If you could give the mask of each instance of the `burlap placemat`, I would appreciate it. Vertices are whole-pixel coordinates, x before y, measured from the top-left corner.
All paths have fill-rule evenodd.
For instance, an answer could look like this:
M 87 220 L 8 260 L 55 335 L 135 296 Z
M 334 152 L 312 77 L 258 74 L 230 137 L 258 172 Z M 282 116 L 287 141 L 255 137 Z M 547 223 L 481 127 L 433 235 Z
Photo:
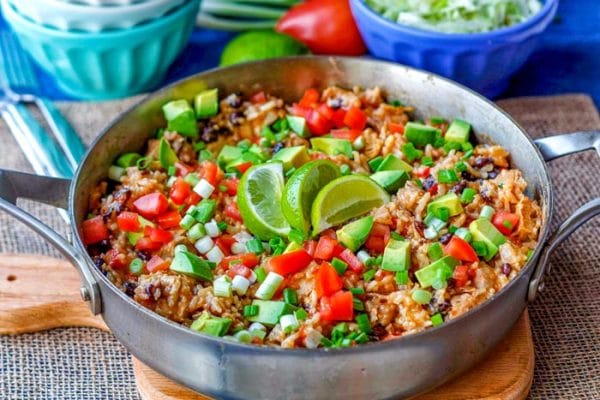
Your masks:
M 530 308 L 536 349 L 536 368 L 530 399 L 600 399 L 600 283 L 600 220 L 596 219 L 577 232 L 552 258 L 553 270 L 547 281 L 547 289 Z M 8 399 L 40 398 L 47 399 L 138 399 L 130 359 L 127 352 L 110 334 L 92 329 L 71 328 L 14 337 L 0 337 L 0 397 Z M 535 137 L 578 130 L 600 129 L 600 117 L 590 98 L 581 94 L 555 97 L 511 99 L 499 102 Z M 556 191 L 555 227 L 576 208 L 591 199 L 600 196 L 600 160 L 592 151 L 552 162 L 550 167 Z M 129 100 L 114 103 L 92 104 L 77 103 L 60 105 L 86 142 L 115 115 L 135 100 Z M 57 256 L 56 252 L 23 226 L 0 213 L 0 252 L 36 253 Z M 0 127 L 0 167 L 31 171 L 3 123 Z M 63 233 L 64 225 L 54 209 L 25 202 L 25 207 Z

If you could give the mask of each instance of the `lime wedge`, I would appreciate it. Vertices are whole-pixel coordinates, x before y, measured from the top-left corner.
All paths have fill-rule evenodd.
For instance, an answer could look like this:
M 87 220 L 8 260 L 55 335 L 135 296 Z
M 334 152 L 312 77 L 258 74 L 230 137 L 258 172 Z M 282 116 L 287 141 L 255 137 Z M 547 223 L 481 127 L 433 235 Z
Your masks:
M 239 210 L 245 225 L 253 234 L 263 240 L 268 240 L 275 237 L 288 235 L 290 227 L 281 210 L 281 200 L 284 187 L 283 167 L 281 163 L 268 163 L 254 166 L 247 171 L 240 180 L 237 197 Z
M 311 213 L 311 219 L 314 236 L 324 230 L 334 226 L 339 225 L 351 219 L 362 215 L 390 201 L 390 197 L 385 190 L 372 180 L 365 176 L 357 175 L 352 175 L 339 178 L 332 181 L 322 188 L 316 197 L 312 206 Z
M 310 230 L 311 207 L 315 198 L 319 192 L 326 184 L 340 176 L 340 171 L 338 166 L 329 160 L 315 160 L 307 163 L 294 172 L 285 186 L 282 199 L 282 211 L 289 224 L 294 228 L 306 233 Z
M 246 62 L 265 59 L 272 58 L 305 54 L 308 52 L 304 45 L 289 36 L 278 33 L 272 30 L 261 30 L 257 31 L 248 31 L 237 36 L 227 44 L 221 56 L 220 66 L 226 66 Z

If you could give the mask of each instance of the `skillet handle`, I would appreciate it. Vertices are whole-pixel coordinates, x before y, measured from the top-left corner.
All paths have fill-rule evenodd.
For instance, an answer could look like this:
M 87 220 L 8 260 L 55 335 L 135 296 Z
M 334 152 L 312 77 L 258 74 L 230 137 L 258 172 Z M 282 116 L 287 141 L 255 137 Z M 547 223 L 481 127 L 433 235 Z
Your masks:
M 546 243 L 541 253 L 531 280 L 529 284 L 528 295 L 528 302 L 534 301 L 538 293 L 544 289 L 544 276 L 551 271 L 549 259 L 554 250 L 574 232 L 586 222 L 600 214 L 600 198 L 596 198 L 577 209 L 568 219 L 563 222 Z M 534 141 L 546 161 L 550 161 L 564 156 L 592 149 L 595 149 L 600 157 L 600 131 L 591 131 L 589 132 L 579 132 L 542 138 Z
M 83 300 L 89 302 L 89 307 L 94 315 L 101 313 L 101 298 L 98 284 L 89 268 L 84 256 L 79 252 L 65 239 L 37 218 L 21 209 L 16 204 L 18 198 L 25 198 L 40 202 L 64 209 L 68 207 L 68 196 L 70 181 L 66 179 L 40 176 L 14 171 L 0 169 L 0 209 L 5 211 L 39 234 L 61 253 L 64 257 L 74 265 L 80 274 L 82 285 L 80 291 Z

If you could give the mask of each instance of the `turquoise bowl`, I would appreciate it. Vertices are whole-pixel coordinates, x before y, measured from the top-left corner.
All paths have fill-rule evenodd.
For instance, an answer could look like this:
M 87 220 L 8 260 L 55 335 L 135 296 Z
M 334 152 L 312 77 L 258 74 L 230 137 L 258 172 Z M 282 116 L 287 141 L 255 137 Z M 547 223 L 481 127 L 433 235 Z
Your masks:
M 18 13 L 6 0 L 2 0 L 2 10 L 5 18 L 18 37 L 22 45 L 39 65 L 55 78 L 61 89 L 74 97 L 92 100 L 112 99 L 125 97 L 152 89 L 161 82 L 168 68 L 187 44 L 195 23 L 195 19 L 200 5 L 200 0 L 190 0 L 180 7 L 168 14 L 155 20 L 129 29 L 93 33 L 57 30 L 36 24 Z

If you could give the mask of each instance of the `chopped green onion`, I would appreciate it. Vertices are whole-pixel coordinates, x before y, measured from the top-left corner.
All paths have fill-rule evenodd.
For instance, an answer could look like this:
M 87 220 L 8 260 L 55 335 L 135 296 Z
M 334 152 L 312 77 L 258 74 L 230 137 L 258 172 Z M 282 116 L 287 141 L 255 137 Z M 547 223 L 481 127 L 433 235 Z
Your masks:
M 474 148 L 471 142 L 465 142 L 461 144 L 462 148 L 462 151 L 465 152 L 472 151 Z
M 343 275 L 346 270 L 348 266 L 348 264 L 340 259 L 336 257 L 334 257 L 331 262 L 331 264 L 339 275 Z
M 513 229 L 513 225 L 510 221 L 506 220 L 505 219 L 502 223 L 503 226 L 508 229 Z
M 193 144 L 193 150 L 197 152 L 198 152 L 206 148 L 206 144 L 204 142 L 200 141 Z
M 294 315 L 292 314 L 287 314 L 280 317 L 280 321 L 281 327 L 284 333 L 288 334 L 293 332 L 297 330 L 300 326 L 298 321 Z
M 357 252 L 357 256 L 363 264 L 367 264 L 371 257 L 365 250 L 361 250 Z
M 213 153 L 208 150 L 204 150 L 201 150 L 199 154 L 199 160 L 200 162 L 204 161 L 208 161 L 212 159 L 213 157 Z
M 360 330 L 362 332 L 366 334 L 371 334 L 372 330 L 368 315 L 366 314 L 358 314 L 356 318 L 356 323 L 357 323 Z
M 472 149 L 471 149 L 467 151 L 466 152 L 461 159 L 462 161 L 466 161 L 474 154 L 474 150 Z
M 373 263 L 378 266 L 382 264 L 383 258 L 383 257 L 384 256 L 380 255 L 378 256 L 374 259 Z
M 349 291 L 354 295 L 361 295 L 365 294 L 365 292 L 363 288 L 357 287 L 353 287 L 355 288 L 350 288 Z
M 455 183 L 459 181 L 459 180 L 455 171 L 451 170 L 442 169 L 438 171 L 438 182 L 441 183 Z
M 431 317 L 431 320 L 432 324 L 434 327 L 443 324 L 444 321 L 442 316 L 439 312 Z
M 403 241 L 406 239 L 403 236 L 398 233 L 394 231 L 393 230 L 390 234 L 390 237 L 395 240 L 399 241 Z
M 264 248 L 262 242 L 258 239 L 254 238 L 245 242 L 245 244 L 247 251 L 258 255 L 263 253 L 264 252 Z
M 298 303 L 298 298 L 297 294 L 295 290 L 291 288 L 286 288 L 283 290 L 283 294 L 284 302 L 291 305 L 297 305 Z
M 252 335 L 249 331 L 245 330 L 240 330 L 234 334 L 234 338 L 236 338 L 239 342 L 246 343 L 250 343 L 252 340 Z
M 415 179 L 414 182 L 418 187 L 422 189 L 423 187 L 423 183 L 421 179 Z
M 108 175 L 109 179 L 114 180 L 112 181 L 120 182 L 120 178 L 125 174 L 125 169 L 121 167 L 112 165 L 114 166 L 109 167 L 108 171 Z
M 421 160 L 421 164 L 424 166 L 430 167 L 434 165 L 434 163 L 432 157 L 428 156 L 423 156 Z
M 431 227 L 429 227 L 424 230 L 424 237 L 429 240 L 432 240 L 438 237 L 439 232 Z
M 207 223 L 213 216 L 214 212 L 216 208 L 216 201 L 211 199 L 204 199 L 196 206 L 194 211 L 193 211 L 192 215 L 198 222 L 203 223 Z
M 444 222 L 448 221 L 450 216 L 450 212 L 448 208 L 444 207 L 439 207 L 434 209 L 433 214 L 433 215 L 439 219 Z
M 368 335 L 363 332 L 361 332 L 355 339 L 354 341 L 359 344 L 363 344 L 368 342 L 369 340 Z
M 455 165 L 455 169 L 459 172 L 463 172 L 467 170 L 467 166 L 462 160 Z
M 245 305 L 243 311 L 243 316 L 246 317 L 250 317 L 258 315 L 259 310 L 259 306 L 257 305 Z
M 243 150 L 248 150 L 252 144 L 249 139 L 242 139 L 244 140 L 240 140 L 237 144 L 237 147 Z
M 148 168 L 152 162 L 152 158 L 148 157 L 141 157 L 141 158 L 137 160 L 136 164 L 139 170 L 144 170 Z
M 177 171 L 177 168 L 173 165 L 172 165 L 168 167 L 167 172 L 168 176 L 172 177 L 176 175 Z
M 250 280 L 241 275 L 235 275 L 232 281 L 232 288 L 239 296 L 245 295 L 250 285 Z
M 187 252 L 188 250 L 187 246 L 184 244 L 180 244 L 176 246 L 175 246 L 174 250 L 174 254 L 177 254 L 181 252 Z
M 232 296 L 232 285 L 231 280 L 228 276 L 224 275 L 213 281 L 213 292 L 215 296 L 228 298 Z
M 366 271 L 363 275 L 363 280 L 367 282 L 371 281 L 376 273 L 376 270 L 374 269 L 373 269 Z
M 532 249 L 528 250 L 528 251 L 526 255 L 526 259 L 528 260 L 533 256 L 534 252 L 534 251 L 535 250 Z
M 413 143 L 410 142 L 403 145 L 402 144 L 401 150 L 402 152 L 405 156 L 407 160 L 411 163 L 415 160 L 421 158 L 423 155 L 423 151 L 419 150 L 414 147 Z
M 256 277 L 257 282 L 262 283 L 265 281 L 267 274 L 264 268 L 263 267 L 259 267 L 254 270 Z
M 194 242 L 206 236 L 206 231 L 204 226 L 201 223 L 197 223 L 191 227 L 188 231 L 186 235 L 190 240 Z
M 270 239 L 268 243 L 270 248 L 273 255 L 279 255 L 283 253 L 285 249 L 286 245 L 282 238 L 278 237 Z
M 428 255 L 431 260 L 435 261 L 443 257 L 444 254 L 442 246 L 439 242 L 437 242 L 432 244 L 428 247 L 427 252 Z
M 352 144 L 352 145 L 355 150 L 359 151 L 365 148 L 365 140 L 363 136 L 359 136 L 357 139 L 356 138 Z
M 342 164 L 340 167 L 340 172 L 342 176 L 345 176 L 350 174 L 351 173 L 351 169 L 349 165 L 346 164 Z
M 395 280 L 398 285 L 406 285 L 408 282 L 408 271 L 406 270 L 402 270 L 404 271 L 397 271 L 395 275 Z
M 129 266 L 129 270 L 131 274 L 137 275 L 141 274 L 143 270 L 144 264 L 143 260 L 139 258 L 135 258 L 130 262 Z
M 223 185 L 219 185 L 218 188 L 219 191 L 222 192 L 227 192 L 228 190 L 227 186 Z
M 140 154 L 136 153 L 125 153 L 118 157 L 115 164 L 120 167 L 125 168 L 131 167 L 135 165 L 136 165 L 137 161 L 142 157 Z
M 419 304 L 427 304 L 431 301 L 432 297 L 432 293 L 428 291 L 423 289 L 414 289 L 411 296 L 414 301 Z
M 461 143 L 456 142 L 452 141 L 446 141 L 444 144 L 444 149 L 446 153 L 448 153 L 452 150 L 458 151 L 462 149 Z
M 221 232 L 227 231 L 226 230 L 228 226 L 226 222 L 225 221 L 221 221 L 216 224 Z
M 460 199 L 461 203 L 466 204 L 467 204 L 471 203 L 474 199 L 475 195 L 477 194 L 476 190 L 475 190 L 471 188 L 465 188 L 462 193 Z
M 392 100 L 389 104 L 395 107 L 402 107 L 403 105 L 403 103 L 401 101 L 397 100 Z
M 454 234 L 467 242 L 471 242 L 472 240 L 472 235 L 468 228 L 459 228 Z
M 331 332 L 331 336 L 332 340 L 336 341 L 343 338 L 346 334 L 348 331 L 348 324 L 346 323 L 339 323 L 333 328 Z
M 269 300 L 272 298 L 284 279 L 282 276 L 274 272 L 269 272 L 266 277 L 257 290 L 255 294 L 255 297 L 262 300 Z
M 308 313 L 302 308 L 298 308 L 298 309 L 294 311 L 294 315 L 298 321 L 302 321 L 307 319 L 308 317 Z
M 491 219 L 495 212 L 495 211 L 491 206 L 487 205 L 486 205 L 482 207 L 479 217 L 481 218 L 490 219 Z
M 452 234 L 453 234 L 459 229 L 455 226 L 449 226 L 448 228 L 448 232 Z
M 359 299 L 355 298 L 353 298 L 353 309 L 359 311 L 364 311 L 364 306 L 363 302 Z
M 186 182 L 192 186 L 195 186 L 200 180 L 200 179 L 197 174 L 193 173 L 189 173 L 183 178 L 185 182 Z
M 488 252 L 487 245 L 483 242 L 479 241 L 475 241 L 471 243 L 471 245 L 475 251 L 478 256 L 481 257 L 485 258 L 487 256 Z
M 178 178 L 174 176 L 171 176 L 167 181 L 166 186 L 169 188 L 171 188 L 177 180 Z
M 303 244 L 306 238 L 303 232 L 300 231 L 296 229 L 292 228 L 289 233 L 288 235 L 288 239 L 290 242 L 294 242 L 298 244 Z

